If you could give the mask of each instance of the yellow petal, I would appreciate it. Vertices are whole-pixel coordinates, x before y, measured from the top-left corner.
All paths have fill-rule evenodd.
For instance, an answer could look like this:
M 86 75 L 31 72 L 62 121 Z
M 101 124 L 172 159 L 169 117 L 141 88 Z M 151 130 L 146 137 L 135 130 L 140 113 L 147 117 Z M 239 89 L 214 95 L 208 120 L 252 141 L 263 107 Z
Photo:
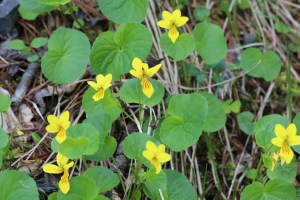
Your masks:
M 157 151 L 157 146 L 155 145 L 156 144 L 151 141 L 147 141 L 146 144 L 146 150 L 147 150 L 154 153 L 154 155 Z
M 176 19 L 174 23 L 176 26 L 176 27 L 180 27 L 184 25 L 185 23 L 186 25 L 186 22 L 190 19 L 187 17 L 180 17 Z
M 100 74 L 96 76 L 96 81 L 99 86 L 101 82 L 102 83 L 104 79 L 104 76 L 101 74 Z
M 111 86 L 112 76 L 111 74 L 107 74 L 104 78 L 102 82 L 101 83 L 102 88 L 105 89 L 106 89 Z
M 284 145 L 285 140 L 281 138 L 277 137 L 276 137 L 272 139 L 271 142 L 273 144 L 279 147 L 282 147 L 283 143 Z
M 60 123 L 59 119 L 55 116 L 53 115 L 48 115 L 47 118 L 49 124 L 46 128 L 47 132 L 51 133 L 55 133 L 59 131 L 60 127 Z
M 280 124 L 276 124 L 275 129 L 275 134 L 276 136 L 284 139 L 285 140 L 287 136 L 287 133 L 285 128 Z
M 89 81 L 87 82 L 89 86 L 90 85 L 94 90 L 98 90 L 99 88 L 99 87 L 97 83 L 92 81 Z
M 181 16 L 181 11 L 178 9 L 176 9 L 176 10 L 172 12 L 172 20 L 175 21 Z
M 138 72 L 142 72 L 143 70 L 142 71 L 143 65 L 143 64 L 141 60 L 139 58 L 135 57 L 132 62 L 132 65 L 134 69 Z
M 170 29 L 172 24 L 171 23 L 170 21 L 165 20 L 161 20 L 157 22 L 157 25 L 162 28 L 169 29 Z
M 285 145 L 283 145 L 280 150 L 280 156 L 285 160 L 287 164 L 290 164 L 291 160 L 292 161 L 294 154 L 292 150 L 289 146 Z
M 152 85 L 146 78 L 142 78 L 141 85 L 142 85 L 143 93 L 149 98 L 153 95 L 154 91 L 154 89 Z
M 155 155 L 154 155 L 152 151 L 143 151 L 142 154 L 147 160 L 152 161 Z
M 163 11 L 162 13 L 162 17 L 163 19 L 168 21 L 172 21 L 172 14 L 171 13 L 167 11 Z
M 98 101 L 104 98 L 104 93 L 105 95 L 104 90 L 102 87 L 98 92 L 94 95 L 93 96 L 94 101 Z
M 161 153 L 165 153 L 165 145 L 164 144 L 160 144 L 157 149 L 157 153 L 160 154 Z
M 52 133 L 57 133 L 59 131 L 60 127 L 55 124 L 50 124 L 46 126 L 46 128 L 47 132 Z
M 300 136 L 296 136 L 298 135 L 290 137 L 288 139 L 288 143 L 291 147 L 292 146 L 300 145 Z
M 71 168 L 74 164 L 73 160 L 72 162 L 71 162 L 67 164 L 63 166 L 65 167 L 63 167 L 65 171 L 68 171 L 70 167 Z
M 161 153 L 156 156 L 156 160 L 160 163 L 162 163 L 170 161 L 171 157 L 169 154 L 165 153 Z
M 178 37 L 179 37 L 179 33 L 175 25 L 173 25 L 169 31 L 168 33 L 168 37 L 170 38 L 173 43 L 175 43 Z
M 62 128 L 61 128 L 57 135 L 55 136 L 57 137 L 55 137 L 58 143 L 62 143 L 66 138 L 66 130 Z
M 159 64 L 147 70 L 146 75 L 147 77 L 151 77 L 161 68 L 162 64 Z
M 59 174 L 63 172 L 64 171 L 63 168 L 60 167 L 53 164 L 47 164 L 42 167 L 44 172 L 54 174 Z
M 67 194 L 70 189 L 70 184 L 68 178 L 69 175 L 68 172 L 64 172 L 63 176 L 62 176 L 60 181 L 59 182 L 59 187 L 61 191 L 65 194 Z
M 61 122 L 61 126 L 66 130 L 70 127 L 70 120 L 69 122 L 70 115 L 69 111 L 64 111 L 59 118 L 60 122 Z
M 129 73 L 135 77 L 141 79 L 143 75 L 143 72 L 134 70 L 130 70 Z
M 160 173 L 162 168 L 160 163 L 159 163 L 155 160 L 154 160 L 151 162 L 153 166 L 154 166 L 156 170 L 156 174 Z
M 289 137 L 296 136 L 297 132 L 297 129 L 295 124 L 293 123 L 289 124 L 289 125 L 286 130 L 288 138 Z
M 64 167 L 67 163 L 69 159 L 70 158 L 68 158 L 60 153 L 58 152 L 56 157 L 57 163 L 59 167 L 64 168 Z

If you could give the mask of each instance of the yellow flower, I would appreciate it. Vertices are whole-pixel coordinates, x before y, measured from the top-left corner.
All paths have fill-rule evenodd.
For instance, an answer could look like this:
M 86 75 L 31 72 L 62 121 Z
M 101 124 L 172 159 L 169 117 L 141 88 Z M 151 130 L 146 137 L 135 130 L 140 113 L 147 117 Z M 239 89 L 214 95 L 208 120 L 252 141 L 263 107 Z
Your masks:
M 52 133 L 57 133 L 56 140 L 59 142 L 57 143 L 62 143 L 66 138 L 66 131 L 70 126 L 69 116 L 70 117 L 69 111 L 64 111 L 60 116 L 59 118 L 54 115 L 48 115 L 47 118 L 49 125 L 46 126 L 46 128 L 47 132 Z
M 43 168 L 44 172 L 54 174 L 59 174 L 63 172 L 63 174 L 59 182 L 59 187 L 61 191 L 65 194 L 70 190 L 69 175 L 68 171 L 70 167 L 71 167 L 75 164 L 74 163 L 73 161 L 69 163 L 68 162 L 69 159 L 61 154 L 59 153 L 57 153 L 57 155 L 56 160 L 58 165 L 51 164 L 47 164 L 43 166 Z
M 163 11 L 162 14 L 162 16 L 163 20 L 161 20 L 158 22 L 157 23 L 158 26 L 163 28 L 170 29 L 168 33 L 169 38 L 171 39 L 174 44 L 179 36 L 179 33 L 177 29 L 177 27 L 180 27 L 184 25 L 189 19 L 188 17 L 182 16 L 181 15 L 181 11 L 178 9 L 177 9 L 171 13 L 167 11 Z
M 300 136 L 297 136 L 297 129 L 295 124 L 292 123 L 290 123 L 286 130 L 281 124 L 276 124 L 275 129 L 275 133 L 276 137 L 272 139 L 271 143 L 279 147 L 280 147 L 280 158 L 283 160 L 282 165 L 285 161 L 288 164 L 292 161 L 294 154 L 290 146 L 295 146 L 300 144 Z
M 162 163 L 170 161 L 171 157 L 169 154 L 165 153 L 165 145 L 161 144 L 157 147 L 152 141 L 147 141 L 146 144 L 146 150 L 142 152 L 143 156 L 148 160 L 149 160 L 156 170 L 156 174 L 160 173 L 161 169 L 162 169 L 161 164 Z
M 147 79 L 147 77 L 151 77 L 161 68 L 161 64 L 159 64 L 151 68 L 150 69 L 147 63 L 143 63 L 139 58 L 135 57 L 133 60 L 132 65 L 134 69 L 135 70 L 130 70 L 130 74 L 140 79 L 141 79 L 141 83 L 143 91 L 144 94 L 149 98 L 153 95 L 154 91 L 154 89 L 152 85 Z
M 87 82 L 93 89 L 97 91 L 95 95 L 93 95 L 93 97 L 94 101 L 98 101 L 104 98 L 105 90 L 109 88 L 111 86 L 112 76 L 111 74 L 107 74 L 106 77 L 100 74 L 96 76 L 96 82 L 90 81 Z

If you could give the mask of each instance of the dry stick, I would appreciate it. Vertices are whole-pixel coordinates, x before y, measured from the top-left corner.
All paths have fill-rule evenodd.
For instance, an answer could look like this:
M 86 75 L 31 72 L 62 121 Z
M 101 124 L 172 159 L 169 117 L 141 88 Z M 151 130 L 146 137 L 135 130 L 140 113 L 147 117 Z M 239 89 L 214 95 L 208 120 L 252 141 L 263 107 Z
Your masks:
M 202 187 L 201 178 L 199 171 L 199 169 L 197 157 L 196 156 L 194 161 L 195 165 L 195 168 L 197 180 L 198 186 L 198 191 L 201 197 L 203 195 L 203 191 Z M 203 199 L 205 199 L 204 197 Z
M 226 27 L 227 27 L 228 21 L 229 20 L 227 16 L 223 25 L 223 29 L 222 27 L 223 31 L 225 31 Z M 235 3 L 235 0 L 232 0 L 229 8 L 229 12 L 230 14 L 232 10 Z
M 238 170 L 241 163 L 244 157 L 247 145 L 249 141 L 250 137 L 251 136 L 248 136 L 243 150 L 241 156 L 235 169 L 233 177 L 231 183 L 228 193 L 227 198 L 229 199 L 230 196 L 233 188 L 234 186 L 235 180 L 238 173 Z
M 257 117 L 255 118 L 259 119 L 263 114 L 264 109 L 269 98 L 275 85 L 275 84 L 274 80 L 270 85 L 267 92 L 265 97 L 261 103 L 260 109 L 259 110 L 257 114 Z
M 276 35 L 273 21 L 271 11 L 270 13 L 270 9 L 268 5 L 267 1 L 264 1 L 266 10 L 268 14 L 270 23 L 271 25 L 271 29 L 270 29 L 272 33 L 272 36 L 273 48 L 276 48 L 277 40 L 277 39 Z
M 249 1 L 252 13 L 253 13 L 254 17 L 259 28 L 260 34 L 261 32 L 262 39 L 264 44 L 266 44 L 265 39 L 265 37 L 262 26 L 261 25 L 256 12 L 257 11 L 259 12 L 257 4 L 256 5 L 256 2 L 254 6 L 253 3 L 250 1 Z
M 234 163 L 234 158 L 230 144 L 229 140 L 228 131 L 226 127 L 225 125 L 223 129 L 224 131 L 225 138 L 227 150 L 229 153 L 232 163 Z
M 13 96 L 12 97 L 12 102 L 14 102 L 18 105 L 20 104 L 25 95 L 27 91 L 29 86 L 31 83 L 33 79 L 36 75 L 36 73 L 40 65 L 39 63 L 30 63 L 28 66 L 28 67 L 23 75 L 21 80 L 18 85 Z

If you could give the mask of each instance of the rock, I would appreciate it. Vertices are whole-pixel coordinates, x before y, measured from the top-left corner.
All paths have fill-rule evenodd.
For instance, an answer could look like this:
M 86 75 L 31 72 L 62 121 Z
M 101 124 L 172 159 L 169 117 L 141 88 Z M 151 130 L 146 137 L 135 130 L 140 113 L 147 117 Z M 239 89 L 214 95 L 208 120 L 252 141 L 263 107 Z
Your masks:
M 5 36 L 8 35 L 13 28 L 18 15 L 18 10 L 17 12 L 18 4 L 17 0 L 0 0 L 0 22 L 1 20 L 0 27 L 0 34 Z

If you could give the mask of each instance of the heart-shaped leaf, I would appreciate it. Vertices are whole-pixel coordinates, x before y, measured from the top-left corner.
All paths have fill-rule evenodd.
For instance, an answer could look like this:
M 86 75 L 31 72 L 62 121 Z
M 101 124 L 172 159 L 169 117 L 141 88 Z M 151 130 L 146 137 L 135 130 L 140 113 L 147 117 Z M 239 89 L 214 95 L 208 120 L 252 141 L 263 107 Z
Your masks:
M 132 60 L 137 57 L 144 61 L 149 53 L 152 46 L 152 38 L 150 32 L 143 25 L 136 23 L 127 23 L 129 24 L 124 24 L 119 27 L 115 33 L 110 31 L 102 33 L 99 35 L 93 45 L 91 55 L 91 67 L 95 74 L 112 74 L 114 80 L 118 80 L 120 75 L 127 73 L 132 69 Z
M 28 200 L 39 200 L 39 197 L 37 188 L 36 184 L 32 178 L 30 177 L 25 173 L 18 171 L 13 171 L 7 170 L 5 171 L 1 171 L 0 174 L 0 198 L 4 200 L 13 200 L 17 199 Z
M 248 71 L 248 75 L 255 77 L 261 77 L 265 80 L 267 81 L 271 81 L 275 79 L 279 74 L 281 68 L 280 59 L 277 54 L 273 51 L 265 51 L 263 54 L 259 49 L 255 48 L 250 48 L 246 50 L 241 54 L 240 68 L 241 67 L 244 71 Z
M 81 77 L 85 70 L 88 62 L 90 51 L 90 44 L 88 39 L 85 34 L 79 31 L 67 28 L 61 28 L 53 32 L 48 42 L 48 50 L 42 58 L 42 70 L 44 75 L 51 81 L 59 84 L 72 82 Z
M 18 0 L 18 2 L 20 5 L 20 6 L 29 11 L 36 13 L 41 13 L 48 12 L 55 9 L 57 7 L 53 6 L 50 6 L 42 3 L 38 0 Z
M 197 92 L 192 94 L 181 94 L 174 96 L 171 98 L 167 112 L 170 116 L 163 121 L 161 125 L 159 136 L 162 142 L 174 151 L 180 151 L 191 146 L 197 142 L 201 134 L 204 127 L 206 118 L 208 113 L 208 106 L 207 99 Z
M 283 181 L 279 179 L 274 179 L 276 180 L 270 180 L 265 186 L 261 183 L 259 182 L 255 182 L 247 186 L 243 191 L 241 195 L 241 200 L 271 200 L 275 199 L 294 200 L 296 197 L 296 191 L 295 187 L 291 184 L 287 182 Z
M 208 23 L 200 23 L 194 28 L 193 33 L 196 43 L 196 50 L 207 64 L 213 64 L 217 63 L 223 59 L 225 58 L 227 51 L 227 46 L 223 30 L 218 26 L 214 24 Z
M 119 0 L 115 1 L 107 0 L 97 0 L 98 4 L 99 4 L 99 8 L 107 18 L 116 23 L 123 24 L 121 23 L 134 22 L 139 22 L 143 21 L 146 15 L 147 11 L 148 4 L 148 0 Z
M 117 143 L 115 138 L 111 136 L 107 136 L 102 142 L 101 140 L 98 146 L 98 150 L 93 155 L 85 156 L 86 159 L 93 161 L 102 161 L 106 160 L 112 156 L 113 156 L 114 152 L 115 152 L 117 147 Z
M 184 33 L 179 36 L 175 43 L 172 42 L 167 33 L 165 33 L 161 36 L 160 41 L 160 45 L 163 52 L 172 57 L 174 61 L 179 61 L 184 59 L 190 55 L 191 55 L 195 48 L 195 41 L 193 36 L 189 34 Z

